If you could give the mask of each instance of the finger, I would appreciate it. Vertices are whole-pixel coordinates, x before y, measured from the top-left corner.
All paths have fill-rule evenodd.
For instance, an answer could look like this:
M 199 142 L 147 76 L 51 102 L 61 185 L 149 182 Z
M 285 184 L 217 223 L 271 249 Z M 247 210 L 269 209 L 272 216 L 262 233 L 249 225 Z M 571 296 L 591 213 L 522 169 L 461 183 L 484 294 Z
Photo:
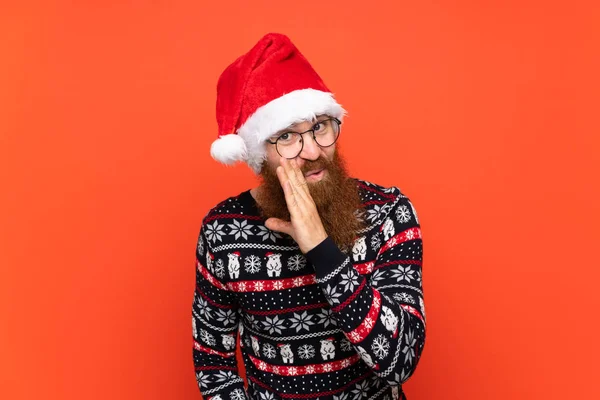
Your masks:
M 300 207 L 295 191 L 294 187 L 291 182 L 287 174 L 282 166 L 278 166 L 276 170 L 277 175 L 284 192 L 284 196 L 289 210 L 292 217 L 297 217 L 301 211 Z
M 307 184 L 305 180 L 301 171 L 297 168 L 297 164 L 294 159 L 292 161 L 282 158 L 282 165 L 289 179 L 295 190 L 294 193 L 297 194 L 299 202 L 304 201 L 308 201 L 306 188 Z M 298 175 L 302 176 L 302 181 L 300 180 Z
M 303 173 L 297 163 L 295 159 L 291 161 L 291 166 L 292 168 L 298 183 L 298 187 L 302 190 L 306 199 L 310 198 L 310 193 L 307 181 L 306 180 Z
M 269 229 L 275 231 L 284 233 L 292 236 L 293 231 L 293 227 L 291 222 L 286 221 L 276 218 L 270 218 L 265 221 L 265 226 Z

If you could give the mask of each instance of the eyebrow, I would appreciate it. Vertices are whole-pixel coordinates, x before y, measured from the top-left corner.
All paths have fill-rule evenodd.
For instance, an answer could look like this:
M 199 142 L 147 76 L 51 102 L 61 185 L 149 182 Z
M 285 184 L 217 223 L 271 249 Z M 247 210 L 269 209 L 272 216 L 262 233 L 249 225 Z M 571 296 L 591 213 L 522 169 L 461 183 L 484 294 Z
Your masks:
M 291 125 L 283 129 L 278 131 L 270 137 L 280 136 L 278 135 L 289 132 L 301 133 L 297 130 L 294 130 L 291 126 L 295 124 L 291 124 Z M 313 121 L 310 122 L 314 125 L 319 122 L 323 122 L 323 119 L 327 119 L 329 117 L 325 114 L 320 114 L 322 115 L 317 115 Z

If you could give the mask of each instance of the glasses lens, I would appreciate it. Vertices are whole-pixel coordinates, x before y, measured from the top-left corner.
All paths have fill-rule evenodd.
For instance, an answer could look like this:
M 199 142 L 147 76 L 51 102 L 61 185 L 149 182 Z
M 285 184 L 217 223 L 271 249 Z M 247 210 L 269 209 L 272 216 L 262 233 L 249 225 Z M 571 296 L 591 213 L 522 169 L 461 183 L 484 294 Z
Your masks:
M 278 153 L 285 158 L 294 158 L 301 152 L 302 146 L 302 138 L 300 134 L 292 132 L 282 134 L 278 139 L 276 144 Z
M 318 144 L 323 147 L 327 147 L 335 143 L 339 136 L 340 131 L 340 127 L 338 122 L 334 119 L 328 119 L 319 123 L 315 132 L 315 137 Z

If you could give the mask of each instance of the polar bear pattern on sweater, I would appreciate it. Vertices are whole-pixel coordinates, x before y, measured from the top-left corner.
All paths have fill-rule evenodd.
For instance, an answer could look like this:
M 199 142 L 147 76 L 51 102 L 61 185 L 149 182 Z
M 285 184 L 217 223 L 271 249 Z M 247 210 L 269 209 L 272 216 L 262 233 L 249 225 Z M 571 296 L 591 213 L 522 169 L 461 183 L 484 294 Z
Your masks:
M 213 271 L 213 266 L 214 256 L 212 253 L 208 252 L 207 254 L 206 261 L 206 266 L 208 270 L 212 273 Z
M 224 334 L 223 336 L 222 334 L 222 341 L 223 347 L 227 350 L 232 350 L 235 346 L 235 339 L 233 335 L 228 335 Z
M 239 277 L 240 269 L 240 252 L 235 251 L 237 252 L 230 253 L 228 254 L 229 264 L 228 262 L 228 267 L 229 275 L 231 279 L 236 279 Z
M 282 267 L 281 258 L 281 254 L 272 253 L 271 252 L 266 253 L 267 258 L 267 262 L 266 266 L 268 277 L 279 277 L 281 273 Z
M 382 230 L 384 237 L 384 241 L 386 241 L 393 237 L 395 233 L 394 227 L 394 223 L 391 218 L 388 218 L 382 226 L 381 230 Z
M 321 345 L 320 348 L 320 353 L 323 359 L 324 360 L 333 359 L 335 355 L 335 347 L 333 342 L 333 338 L 328 338 L 330 339 L 324 339 L 320 340 Z
M 366 237 L 362 236 L 354 243 L 353 250 L 352 249 L 353 257 L 354 261 L 364 261 L 366 256 L 367 247 L 366 242 Z
M 280 350 L 280 353 L 282 357 L 284 365 L 285 364 L 289 363 L 293 363 L 293 356 L 294 358 L 293 352 L 291 349 L 291 345 L 289 344 L 279 344 L 278 346 Z
M 260 346 L 258 342 L 258 338 L 255 336 L 251 336 L 252 343 L 252 347 L 256 355 L 260 355 Z
M 389 307 L 383 305 L 381 309 L 382 311 L 381 316 L 381 320 L 385 327 L 388 331 L 393 332 L 393 338 L 396 338 L 398 333 L 397 327 L 398 325 L 398 318 L 392 311 Z

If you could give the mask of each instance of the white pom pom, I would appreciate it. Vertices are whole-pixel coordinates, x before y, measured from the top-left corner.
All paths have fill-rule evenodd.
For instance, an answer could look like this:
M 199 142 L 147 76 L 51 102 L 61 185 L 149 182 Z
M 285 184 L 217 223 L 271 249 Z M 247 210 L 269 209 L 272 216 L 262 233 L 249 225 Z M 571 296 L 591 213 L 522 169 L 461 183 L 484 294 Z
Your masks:
M 210 151 L 212 157 L 216 160 L 224 164 L 230 165 L 238 161 L 244 161 L 247 157 L 247 149 L 244 141 L 238 134 L 227 134 L 220 137 L 212 143 Z

